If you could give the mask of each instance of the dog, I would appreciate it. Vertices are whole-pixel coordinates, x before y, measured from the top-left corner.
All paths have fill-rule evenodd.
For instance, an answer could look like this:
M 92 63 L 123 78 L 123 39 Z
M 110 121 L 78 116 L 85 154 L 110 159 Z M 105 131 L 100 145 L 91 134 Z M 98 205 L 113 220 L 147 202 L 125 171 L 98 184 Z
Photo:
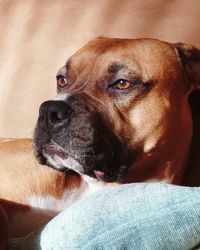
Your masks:
M 199 185 L 200 174 L 198 170 L 199 160 L 198 152 L 200 135 L 199 129 L 200 79 L 200 51 L 193 46 L 180 43 L 173 44 L 154 39 L 116 39 L 100 37 L 91 41 L 75 53 L 58 72 L 56 77 L 58 94 L 54 99 L 46 101 L 40 105 L 39 115 L 34 134 L 33 145 L 33 150 L 38 163 L 34 159 L 31 149 L 31 141 L 27 140 L 6 141 L 2 142 L 0 175 L 2 180 L 0 185 L 1 203 L 1 219 L 4 226 L 1 235 L 8 238 L 23 236 L 45 224 L 59 212 L 81 197 L 106 186 L 137 182 L 143 182 L 162 181 L 167 183 L 189 185 Z

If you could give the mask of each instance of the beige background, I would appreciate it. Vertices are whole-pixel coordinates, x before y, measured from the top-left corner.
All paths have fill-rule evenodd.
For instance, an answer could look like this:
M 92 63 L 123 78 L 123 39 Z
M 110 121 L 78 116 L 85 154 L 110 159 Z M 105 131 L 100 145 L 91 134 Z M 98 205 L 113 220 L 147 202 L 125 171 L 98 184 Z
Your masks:
M 56 95 L 55 86 L 55 75 L 58 68 L 64 64 L 67 58 L 75 51 L 90 39 L 99 36 L 122 37 L 130 38 L 145 37 L 152 37 L 174 42 L 182 41 L 193 44 L 200 47 L 200 0 L 78 0 L 56 0 L 52 1 L 48 0 L 12 0 L 8 1 L 0 1 L 0 112 L 1 116 L 0 121 L 0 137 L 31 137 L 38 112 L 38 108 L 41 102 Z

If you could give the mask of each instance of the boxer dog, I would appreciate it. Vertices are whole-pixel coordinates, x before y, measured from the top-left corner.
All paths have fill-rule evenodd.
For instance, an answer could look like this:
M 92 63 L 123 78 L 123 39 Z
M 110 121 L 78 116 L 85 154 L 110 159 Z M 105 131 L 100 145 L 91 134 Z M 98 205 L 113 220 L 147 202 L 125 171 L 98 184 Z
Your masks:
M 33 160 L 30 147 L 31 142 L 26 140 L 11 142 L 2 142 L 0 175 L 1 177 L 0 192 L 2 200 L 1 218 L 4 230 L 0 234 L 9 237 L 22 236 L 36 229 L 43 225 L 60 211 L 83 195 L 94 191 L 106 185 L 139 182 L 161 181 L 174 184 L 182 184 L 195 185 L 199 184 L 200 176 L 198 171 L 199 159 L 198 153 L 200 134 L 199 130 L 200 80 L 200 51 L 195 47 L 179 43 L 175 44 L 165 42 L 154 39 L 123 39 L 97 38 L 89 43 L 74 54 L 58 72 L 57 77 L 57 97 L 42 104 L 39 111 L 39 116 L 34 135 L 34 153 L 40 164 Z M 195 171 L 196 179 L 190 178 Z M 48 168 L 39 164 L 50 166 Z

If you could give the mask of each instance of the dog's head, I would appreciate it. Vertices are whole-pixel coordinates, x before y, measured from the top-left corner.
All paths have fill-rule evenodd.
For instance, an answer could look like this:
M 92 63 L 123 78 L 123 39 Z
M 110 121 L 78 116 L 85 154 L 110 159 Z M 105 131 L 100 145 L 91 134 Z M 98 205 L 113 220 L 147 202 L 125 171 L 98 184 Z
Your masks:
M 57 74 L 57 87 L 58 95 L 55 99 L 44 102 L 41 106 L 34 137 L 34 148 L 36 156 L 41 162 L 62 171 L 70 169 L 107 182 L 119 180 L 134 181 L 144 181 L 151 178 L 158 179 L 170 178 L 173 183 L 183 169 L 187 160 L 192 134 L 192 119 L 190 107 L 188 100 L 190 93 L 199 86 L 200 80 L 200 53 L 196 48 L 181 44 L 172 44 L 152 39 L 120 39 L 98 38 L 89 43 L 72 56 Z

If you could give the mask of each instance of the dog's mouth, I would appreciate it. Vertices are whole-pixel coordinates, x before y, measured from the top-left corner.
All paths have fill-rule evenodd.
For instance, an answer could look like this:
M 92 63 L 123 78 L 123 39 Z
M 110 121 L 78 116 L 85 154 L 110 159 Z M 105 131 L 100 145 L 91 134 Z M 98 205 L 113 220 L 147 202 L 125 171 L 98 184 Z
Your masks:
M 87 169 L 82 162 L 74 157 L 68 152 L 55 142 L 52 140 L 51 142 L 46 144 L 41 147 L 40 151 L 37 152 L 36 155 L 37 158 L 41 164 L 46 165 L 58 171 L 63 172 L 67 172 L 68 170 L 72 170 L 81 175 L 85 174 L 102 182 L 111 182 L 116 180 L 120 178 L 121 175 L 119 173 L 117 174 L 107 169 L 98 167 L 95 167 L 88 172 L 84 170 Z
M 107 182 L 108 178 L 108 177 L 104 171 L 94 170 L 94 173 L 97 179 L 97 180 L 105 182 Z
M 36 153 L 36 156 L 40 163 L 44 165 L 46 165 L 58 171 L 63 172 L 70 170 L 72 170 L 80 174 L 83 174 L 83 167 L 78 161 L 71 157 L 69 153 L 59 145 L 55 142 L 52 140 L 51 142 L 42 146 L 40 150 Z

